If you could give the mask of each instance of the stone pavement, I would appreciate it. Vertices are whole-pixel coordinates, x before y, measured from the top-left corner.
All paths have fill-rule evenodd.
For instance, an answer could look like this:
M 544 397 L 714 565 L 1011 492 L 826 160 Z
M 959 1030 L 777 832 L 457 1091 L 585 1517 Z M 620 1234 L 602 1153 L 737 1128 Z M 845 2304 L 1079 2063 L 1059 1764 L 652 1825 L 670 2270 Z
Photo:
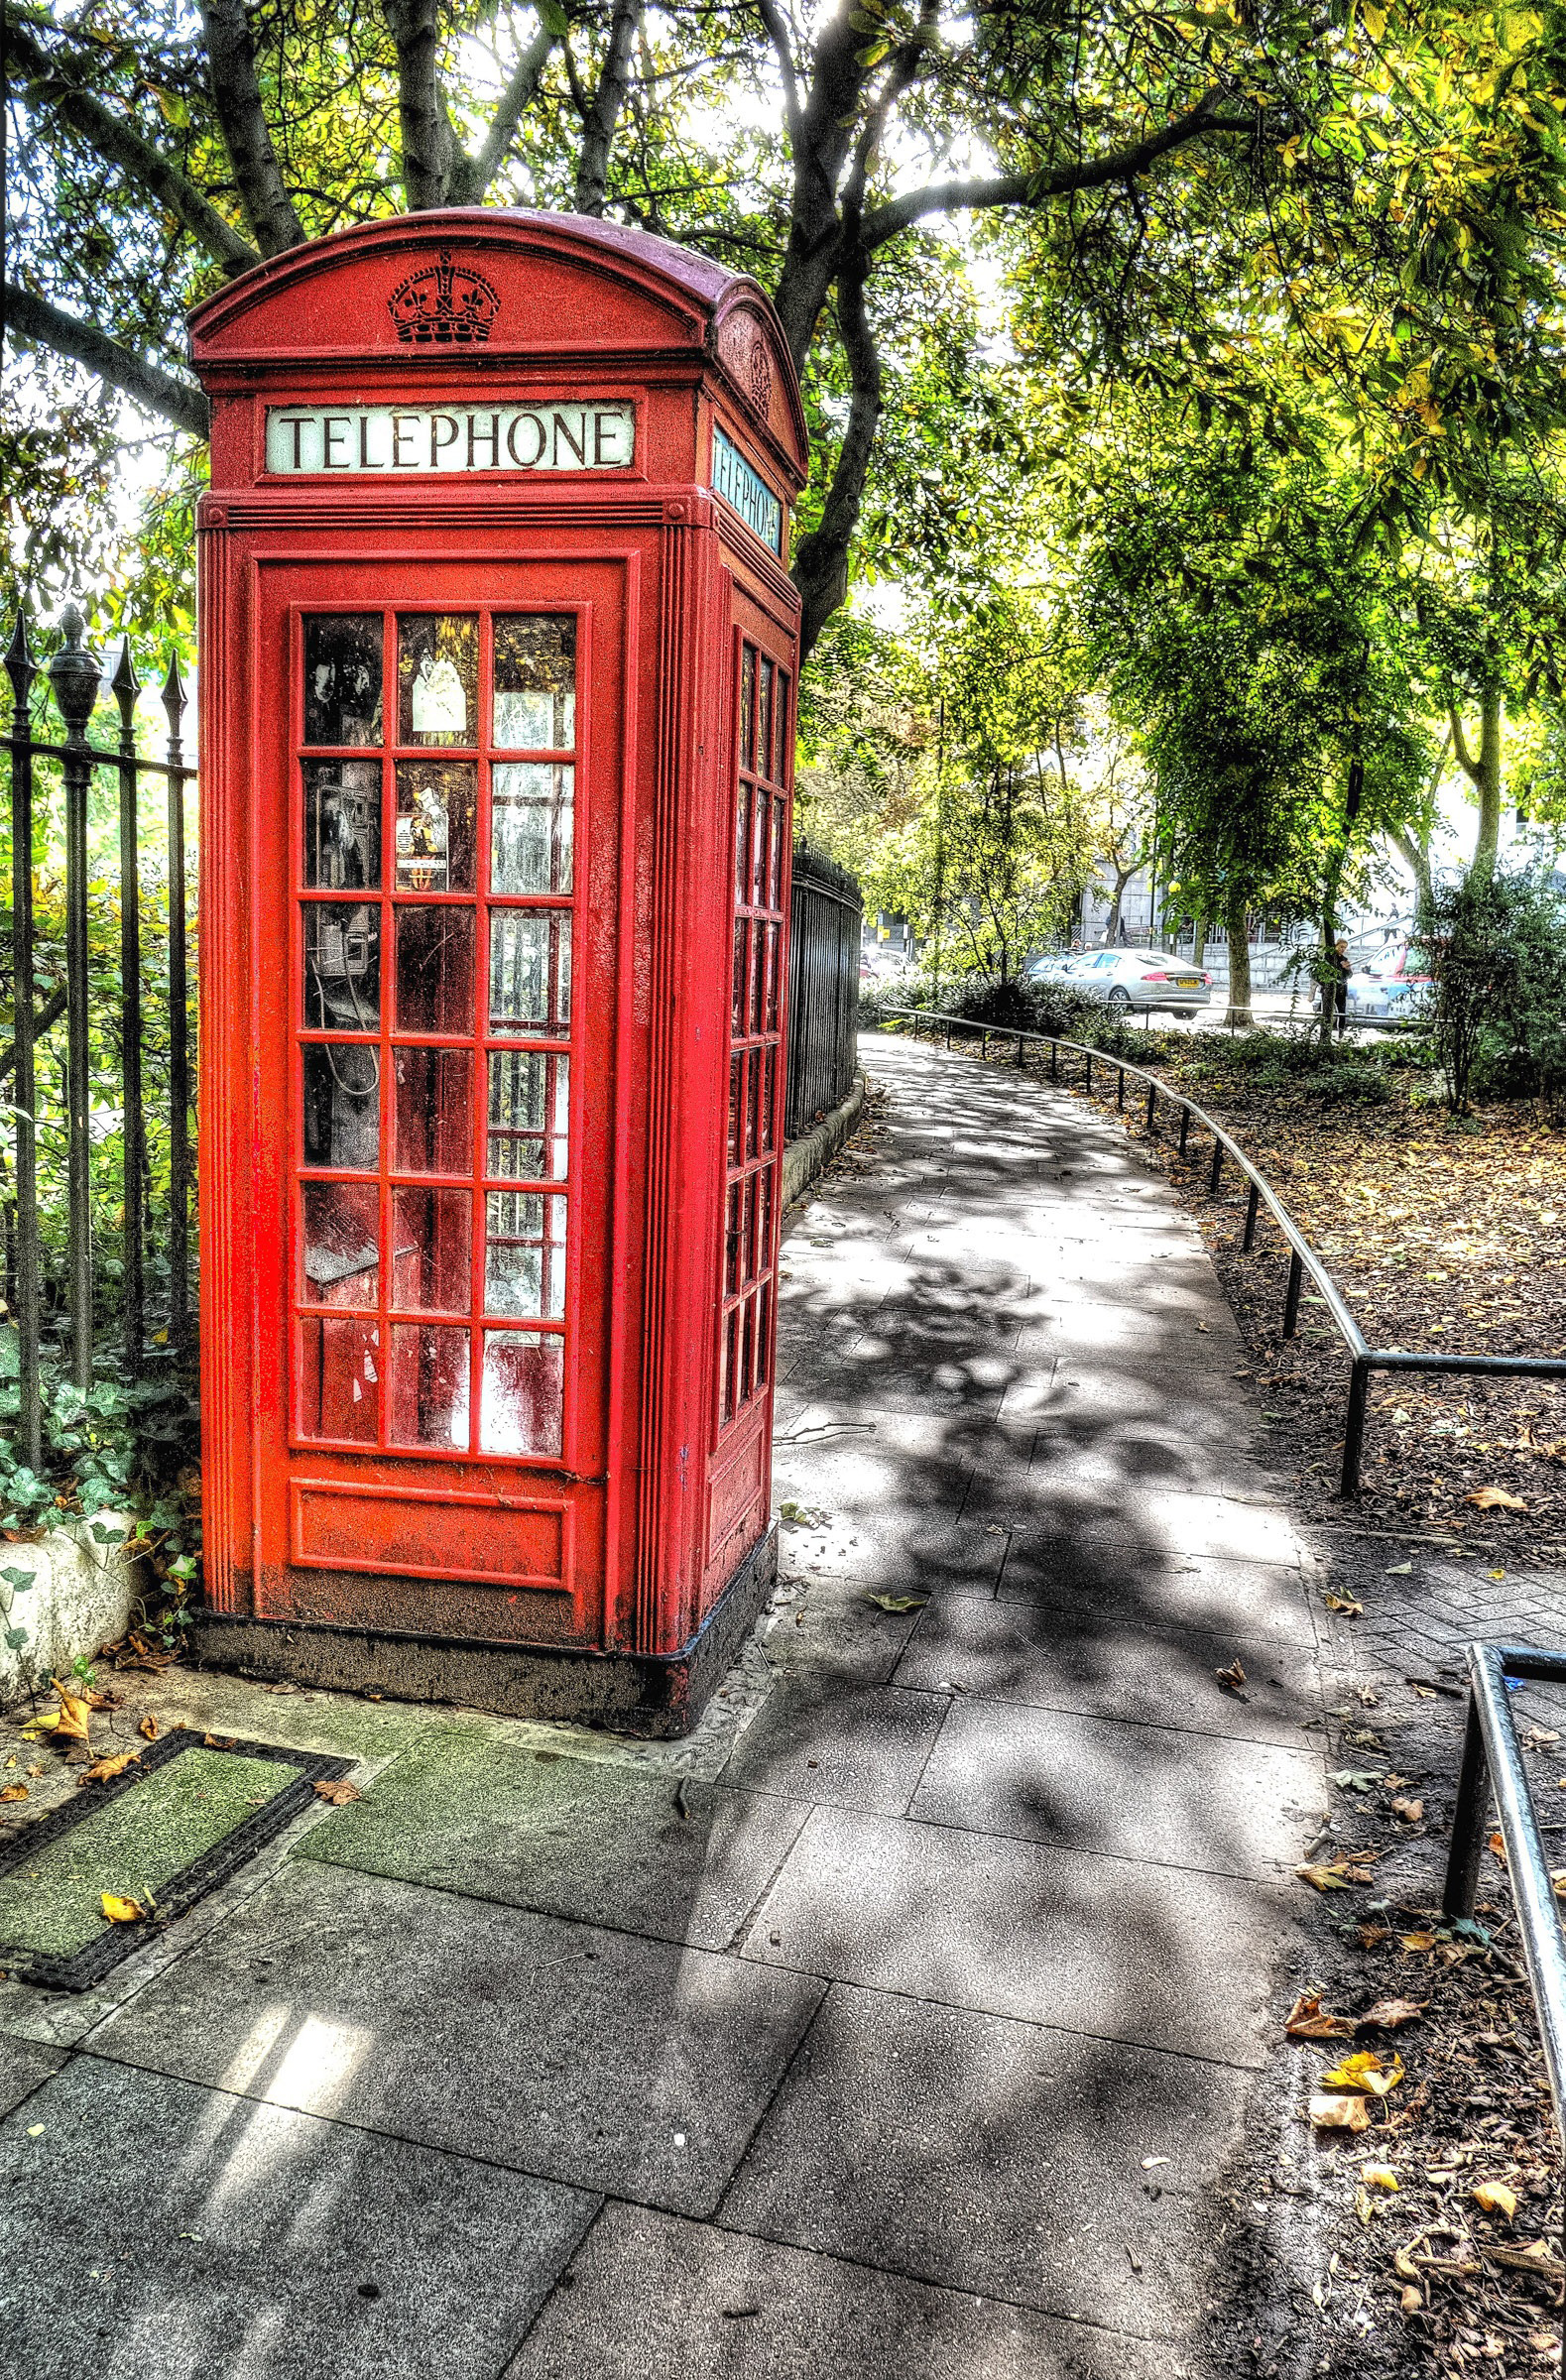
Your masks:
M 787 1249 L 777 1458 L 787 1574 L 771 1614 L 695 1738 L 673 1747 L 176 1672 L 140 1687 L 113 1723 L 129 1733 L 140 1712 L 356 1757 L 363 1801 L 311 1816 L 233 1884 L 77 1999 L 0 1981 L 0 2340 L 25 2380 L 349 2380 L 439 2371 L 448 2380 L 1172 2380 L 1224 2370 L 1207 2323 L 1224 2174 L 1263 2082 L 1299 1893 L 1288 1877 L 1324 1811 L 1314 1568 L 1254 1453 L 1261 1429 L 1231 1320 L 1195 1232 L 1114 1124 L 1002 1071 L 878 1036 L 866 1058 L 892 1099 L 883 1136 L 844 1165 L 797 1222 Z

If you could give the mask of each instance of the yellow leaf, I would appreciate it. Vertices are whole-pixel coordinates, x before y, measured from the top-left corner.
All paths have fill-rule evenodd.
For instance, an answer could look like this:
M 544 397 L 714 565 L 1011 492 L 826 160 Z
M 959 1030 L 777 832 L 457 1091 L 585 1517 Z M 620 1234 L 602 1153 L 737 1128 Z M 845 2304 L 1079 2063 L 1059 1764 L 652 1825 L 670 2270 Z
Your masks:
M 1514 2217 L 1517 2202 L 1515 2193 L 1503 2183 L 1489 2180 L 1476 2186 L 1472 2193 L 1473 2200 L 1488 2213 L 1501 2213 L 1509 2221 Z
M 900 1597 L 877 1595 L 867 1595 L 864 1600 L 883 1610 L 896 1615 L 923 1608 L 929 1598 L 915 1596 Z
M 336 1807 L 355 1802 L 362 1797 L 359 1789 L 346 1779 L 316 1781 L 313 1789 L 316 1796 Z
M 1363 2094 L 1355 2092 L 1337 2094 L 1325 2092 L 1312 2093 L 1309 2103 L 1309 2118 L 1313 2127 L 1319 2129 L 1345 2129 L 1356 2133 L 1367 2128 L 1371 2120 L 1368 2102 Z
M 24 1785 L 17 1783 L 5 1786 L 0 1792 L 0 1803 L 17 1801 L 28 1797 L 29 1789 Z
M 156 1740 L 160 1731 L 160 1725 L 156 1715 L 148 1713 L 140 1724 L 138 1730 L 142 1736 L 149 1740 Z
M 105 1891 L 101 1896 L 102 1913 L 113 1923 L 129 1923 L 142 1919 L 146 1913 L 135 1899 Z
M 1381 2097 L 1388 2094 L 1403 2078 L 1404 2069 L 1401 2061 L 1394 2053 L 1390 2065 L 1385 2065 L 1375 2051 L 1354 2053 L 1321 2078 L 1322 2084 L 1328 2088 L 1369 2091 Z
M 1364 1607 L 1362 1603 L 1332 1594 L 1327 1594 L 1324 1598 L 1326 1607 L 1330 1610 L 1352 1616 L 1362 1614 Z
M 60 1700 L 60 1710 L 47 1723 L 51 1731 L 69 1738 L 87 1742 L 90 1706 L 86 1700 L 73 1695 L 56 1678 L 50 1681 Z
M 1528 1507 L 1525 1501 L 1510 1494 L 1497 1486 L 1485 1486 L 1467 1494 L 1462 1500 L 1482 1510 L 1496 1509 L 1526 1513 Z
M 106 1781 L 122 1773 L 127 1766 L 140 1760 L 140 1752 L 128 1751 L 111 1757 L 105 1756 L 95 1761 L 84 1773 L 88 1781 Z
M 1323 2010 L 1319 1994 L 1297 1996 L 1284 2021 L 1284 2032 L 1291 2037 L 1309 2039 L 1352 2038 L 1357 2028 L 1355 2019 Z
M 1367 31 L 1373 41 L 1380 42 L 1385 32 L 1386 21 L 1386 13 L 1385 9 L 1370 4 L 1370 0 L 1366 0 L 1360 12 Z
M 1318 1864 L 1297 1866 L 1295 1872 L 1297 1876 L 1313 1885 L 1319 1891 L 1349 1888 L 1351 1881 L 1339 1868 Z
M 1501 1865 L 1505 1867 L 1508 1865 L 1507 1855 L 1502 1834 L 1499 1830 L 1492 1833 L 1488 1839 L 1488 1847 Z
M 1398 2192 L 1399 2186 L 1395 2173 L 1388 2166 L 1366 2163 L 1361 2169 L 1361 2181 L 1366 2187 L 1392 2193 Z

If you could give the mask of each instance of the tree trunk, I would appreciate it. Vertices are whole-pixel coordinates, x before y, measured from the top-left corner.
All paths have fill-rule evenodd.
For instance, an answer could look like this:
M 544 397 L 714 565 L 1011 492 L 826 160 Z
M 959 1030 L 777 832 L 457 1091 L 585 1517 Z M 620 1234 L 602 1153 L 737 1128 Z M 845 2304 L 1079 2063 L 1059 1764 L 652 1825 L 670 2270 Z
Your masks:
M 1480 813 L 1473 868 L 1488 873 L 1494 866 L 1499 852 L 1504 747 L 1504 728 L 1501 687 L 1493 680 L 1482 687 L 1479 749 L 1477 755 L 1468 748 L 1455 702 L 1449 704 L 1449 721 L 1455 755 L 1478 794 Z
M 1357 756 L 1350 764 L 1341 836 L 1329 860 L 1324 886 L 1321 916 L 1323 961 L 1330 964 L 1337 940 L 1337 901 L 1342 875 L 1363 798 L 1364 763 Z M 1333 981 L 1322 985 L 1321 1044 L 1324 1050 L 1331 1047 L 1337 1001 L 1337 980 L 1335 968 Z
M 1225 901 L 1225 919 L 1228 941 L 1229 981 L 1229 1005 L 1223 1023 L 1232 1029 L 1253 1029 L 1255 1022 L 1252 998 L 1248 903 L 1237 893 L 1230 893 Z
M 1204 966 L 1207 932 L 1207 923 L 1205 917 L 1199 914 L 1193 920 L 1193 938 L 1192 961 L 1195 968 L 1200 969 Z
M 1409 833 L 1401 829 L 1389 829 L 1389 839 L 1414 877 L 1416 899 L 1416 911 L 1422 914 L 1428 907 L 1432 892 L 1431 865 L 1428 850 L 1420 846 Z

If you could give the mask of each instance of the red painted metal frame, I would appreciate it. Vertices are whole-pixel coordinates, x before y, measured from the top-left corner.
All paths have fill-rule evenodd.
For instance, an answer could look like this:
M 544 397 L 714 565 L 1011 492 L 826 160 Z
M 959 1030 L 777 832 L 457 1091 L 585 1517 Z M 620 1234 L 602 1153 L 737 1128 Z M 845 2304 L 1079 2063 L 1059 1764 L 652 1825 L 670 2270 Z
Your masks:
M 786 507 L 805 475 L 803 423 L 783 338 L 755 285 L 644 235 L 574 218 L 457 210 L 378 224 L 267 263 L 195 310 L 191 348 L 214 405 L 213 487 L 201 506 L 202 958 L 202 1333 L 208 1596 L 218 1610 L 265 1620 L 652 1657 L 678 1656 L 769 1525 L 772 1343 L 756 1396 L 720 1428 L 716 1368 L 723 1296 L 739 659 L 747 641 L 795 682 L 798 608 L 781 559 L 706 485 L 716 424 Z M 381 945 L 378 1322 L 384 1434 L 392 1428 L 391 1051 L 410 1040 L 394 1010 L 398 734 L 397 616 L 478 613 L 481 705 L 495 614 L 577 615 L 570 1120 L 566 1195 L 565 1409 L 558 1457 L 479 1455 L 479 1395 L 469 1392 L 469 1450 L 307 1440 L 294 1424 L 301 1282 L 294 1251 L 303 1153 L 298 1044 L 346 1036 L 302 1023 L 302 908 L 345 892 L 302 884 L 302 615 L 324 611 L 383 614 L 383 742 L 361 750 L 381 781 Z M 638 423 L 633 465 L 613 470 L 274 477 L 264 469 L 267 406 L 558 404 L 568 397 L 630 401 Z M 422 892 L 474 917 L 473 1016 L 435 1038 L 471 1048 L 473 1164 L 488 1163 L 486 1047 L 561 1041 L 539 1031 L 496 1034 L 487 1015 L 489 719 L 473 744 L 479 788 L 473 892 Z M 499 299 L 488 341 L 471 348 L 400 346 L 387 306 L 394 285 L 443 254 L 481 269 Z M 469 1380 L 482 1372 L 485 1174 L 452 1181 L 468 1202 L 472 1300 Z M 778 955 L 780 1008 L 787 965 L 786 825 Z M 784 1058 L 780 1045 L 772 1136 L 781 1145 Z M 775 1189 L 765 1256 L 774 1275 L 779 1215 Z

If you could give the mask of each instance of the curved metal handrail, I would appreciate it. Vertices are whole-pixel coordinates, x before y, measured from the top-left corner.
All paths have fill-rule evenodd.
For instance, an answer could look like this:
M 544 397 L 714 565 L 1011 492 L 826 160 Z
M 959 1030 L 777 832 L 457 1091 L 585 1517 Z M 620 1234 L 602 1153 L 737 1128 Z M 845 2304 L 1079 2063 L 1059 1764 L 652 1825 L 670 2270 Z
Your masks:
M 1051 1080 L 1059 1081 L 1058 1052 L 1077 1051 L 1085 1060 L 1085 1088 L 1091 1090 L 1094 1059 L 1117 1072 L 1120 1108 L 1124 1109 L 1126 1078 L 1134 1077 L 1147 1085 L 1146 1130 L 1152 1136 L 1159 1096 L 1181 1112 L 1179 1151 L 1183 1157 L 1192 1121 L 1214 1141 L 1207 1191 L 1216 1197 L 1224 1156 L 1229 1156 L 1251 1184 L 1242 1252 L 1252 1251 L 1260 1207 L 1264 1202 L 1292 1250 L 1281 1334 L 1285 1339 L 1295 1336 L 1303 1277 L 1308 1273 L 1352 1357 L 1340 1491 L 1346 1498 L 1359 1495 L 1370 1377 L 1375 1372 L 1397 1371 L 1499 1376 L 1566 1376 L 1566 1359 L 1472 1355 L 1371 1347 L 1329 1270 L 1266 1180 L 1235 1140 L 1198 1103 L 1156 1074 L 1102 1048 L 1027 1028 L 987 1024 L 977 1019 L 921 1009 L 887 1009 L 885 1015 L 944 1025 L 949 1050 L 953 1027 L 971 1033 L 1016 1042 L 1020 1067 L 1028 1042 L 1049 1046 Z

